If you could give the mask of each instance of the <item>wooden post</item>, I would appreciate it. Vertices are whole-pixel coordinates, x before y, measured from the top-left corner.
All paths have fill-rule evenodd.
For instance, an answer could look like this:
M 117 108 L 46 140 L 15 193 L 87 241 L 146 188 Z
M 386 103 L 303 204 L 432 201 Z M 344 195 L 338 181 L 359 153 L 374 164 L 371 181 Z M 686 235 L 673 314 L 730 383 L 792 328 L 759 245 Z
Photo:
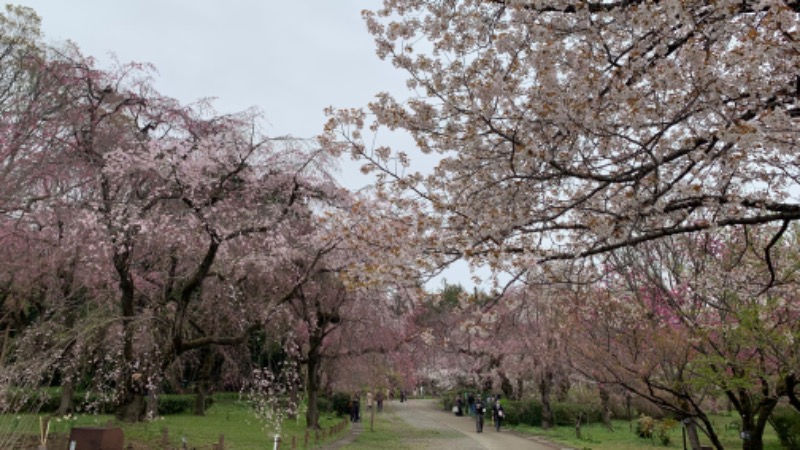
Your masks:
M 296 450 L 296 436 L 294 435 L 292 435 L 291 444 L 291 448 L 292 450 Z
M 168 429 L 169 428 L 165 427 L 162 430 L 162 440 L 161 444 L 163 450 L 169 450 L 169 438 Z

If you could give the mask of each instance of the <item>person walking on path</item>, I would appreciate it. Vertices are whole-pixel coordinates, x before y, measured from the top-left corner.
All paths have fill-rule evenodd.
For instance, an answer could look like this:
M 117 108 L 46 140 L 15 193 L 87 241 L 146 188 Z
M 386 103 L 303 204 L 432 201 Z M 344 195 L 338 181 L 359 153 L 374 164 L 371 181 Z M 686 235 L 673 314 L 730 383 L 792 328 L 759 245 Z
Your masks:
M 467 397 L 467 401 L 469 414 L 471 416 L 475 416 L 475 397 L 473 393 L 469 393 Z
M 492 416 L 496 431 L 498 432 L 500 431 L 501 423 L 504 417 L 504 411 L 502 406 L 500 402 L 500 397 L 498 396 L 494 403 L 492 407 Z
M 485 408 L 483 401 L 479 396 L 473 404 L 476 416 L 476 429 L 477 433 L 482 433 L 483 431 L 484 420 Z
M 350 412 L 351 422 L 354 423 L 358 422 L 360 419 L 360 405 L 359 396 L 360 395 L 356 394 L 350 403 Z

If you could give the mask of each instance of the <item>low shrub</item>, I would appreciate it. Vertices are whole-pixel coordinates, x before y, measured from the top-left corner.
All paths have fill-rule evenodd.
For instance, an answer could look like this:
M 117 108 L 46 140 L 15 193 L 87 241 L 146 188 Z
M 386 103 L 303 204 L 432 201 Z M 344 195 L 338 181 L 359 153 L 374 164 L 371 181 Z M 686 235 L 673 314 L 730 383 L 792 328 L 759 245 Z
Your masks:
M 455 403 L 454 404 L 454 399 L 450 396 L 445 396 L 441 398 L 441 406 L 443 410 L 447 411 L 451 411 Z
M 178 414 L 190 411 L 192 411 L 195 403 L 195 395 L 177 394 L 162 394 L 157 396 L 157 406 L 158 414 L 162 416 Z M 206 398 L 206 408 L 210 407 L 213 402 L 213 398 L 210 396 Z
M 667 446 L 671 444 L 670 432 L 679 425 L 676 420 L 669 418 L 658 420 L 646 415 L 641 415 L 637 421 L 636 434 L 642 438 L 654 440 L 658 440 L 662 445 Z
M 679 425 L 676 420 L 669 418 L 665 418 L 667 419 L 660 420 L 656 422 L 655 431 L 656 436 L 658 440 L 662 445 L 667 446 L 671 444 L 670 432 Z
M 531 401 L 509 401 L 507 400 L 503 402 L 505 418 L 505 423 L 509 425 L 516 425 L 520 424 L 531 425 L 541 425 L 541 407 L 537 402 Z
M 575 424 L 579 417 L 582 424 L 602 422 L 602 412 L 598 405 L 589 404 L 567 403 L 554 403 L 552 406 L 555 424 L 561 426 L 570 426 Z
M 645 415 L 641 415 L 637 421 L 636 430 L 636 435 L 642 438 L 651 439 L 655 433 L 656 421 L 654 418 Z
M 329 399 L 321 396 L 317 398 L 317 405 L 319 413 L 333 413 L 333 402 Z
M 346 393 L 335 393 L 330 397 L 332 410 L 338 417 L 347 416 L 350 414 L 350 395 Z
M 26 413 L 55 414 L 60 404 L 61 389 L 43 389 L 38 391 L 26 390 L 15 390 L 7 395 L 6 400 L 10 410 Z M 160 394 L 157 398 L 157 409 L 159 415 L 170 415 L 184 413 L 192 410 L 194 406 L 195 396 L 186 394 Z M 73 400 L 76 407 L 76 412 L 85 413 L 109 414 L 114 412 L 114 405 L 102 400 L 99 396 L 94 393 L 75 392 Z M 210 395 L 206 400 L 206 408 L 210 407 L 215 401 Z
M 800 413 L 789 407 L 779 407 L 773 411 L 769 418 L 769 422 L 775 430 L 783 446 L 789 450 L 800 450 Z
M 582 424 L 602 422 L 602 412 L 599 406 L 594 404 L 581 404 L 569 402 L 558 402 L 551 404 L 556 426 L 574 426 L 579 416 Z M 540 402 L 534 400 L 520 401 L 512 401 L 504 400 L 503 404 L 506 416 L 505 420 L 507 424 L 512 425 L 522 424 L 536 426 L 540 426 L 542 422 L 542 406 Z
M 56 412 L 60 404 L 60 389 L 51 388 L 34 390 L 35 389 L 12 389 L 7 390 L 4 400 L 4 409 L 11 411 L 16 411 L 24 413 L 34 413 L 38 412 L 47 413 L 52 413 Z

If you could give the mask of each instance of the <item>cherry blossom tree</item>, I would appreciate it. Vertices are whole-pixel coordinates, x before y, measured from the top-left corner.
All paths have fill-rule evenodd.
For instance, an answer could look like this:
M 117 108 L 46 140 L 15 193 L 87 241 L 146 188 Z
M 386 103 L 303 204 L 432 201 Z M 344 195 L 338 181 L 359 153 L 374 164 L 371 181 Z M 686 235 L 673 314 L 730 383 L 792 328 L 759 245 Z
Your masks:
M 380 311 L 384 304 L 373 289 L 384 290 L 387 282 L 417 277 L 410 263 L 419 256 L 403 244 L 419 227 L 413 215 L 396 208 L 374 208 L 367 199 L 355 200 L 334 184 L 327 171 L 334 165 L 327 151 L 295 138 L 269 138 L 260 131 L 258 113 L 251 111 L 219 117 L 205 101 L 185 106 L 154 91 L 149 65 L 122 64 L 103 70 L 72 45 L 33 52 L 35 65 L 22 57 L 10 74 L 22 81 L 5 92 L 22 92 L 18 103 L 4 111 L 3 166 L 15 189 L 4 192 L 1 227 L 8 251 L 29 247 L 24 260 L 3 259 L 2 294 L 13 301 L 37 299 L 40 291 L 48 294 L 47 302 L 36 303 L 40 320 L 7 317 L 5 331 L 16 325 L 16 362 L 25 353 L 50 348 L 40 367 L 68 380 L 91 367 L 92 389 L 114 393 L 109 400 L 119 405 L 117 416 L 128 421 L 145 417 L 145 404 L 167 379 L 192 366 L 197 372 L 198 413 L 202 411 L 213 361 L 229 346 L 242 347 L 253 334 L 293 311 L 306 328 L 307 391 L 312 398 L 319 390 L 319 371 L 326 344 L 335 348 L 326 354 L 351 359 L 355 354 L 325 341 L 341 322 L 349 321 L 348 333 L 339 333 L 340 343 L 353 338 L 365 311 Z M 9 367 L 8 386 L 43 378 L 29 370 Z M 37 20 L 31 12 L 28 17 L 10 25 L 24 30 L 35 43 Z M 376 347 L 360 346 L 361 355 L 395 346 L 388 334 Z M 87 302 L 75 316 L 75 291 Z M 316 408 L 310 408 L 309 424 L 317 425 Z
M 5 95 L 18 94 L 19 103 L 4 102 L 3 153 L 4 181 L 13 181 L 3 200 L 3 238 L 46 241 L 66 257 L 55 259 L 53 251 L 30 252 L 29 264 L 55 280 L 74 274 L 58 274 L 74 265 L 67 256 L 73 251 L 82 258 L 77 269 L 93 287 L 106 289 L 106 294 L 92 297 L 112 301 L 94 309 L 107 313 L 107 353 L 118 357 L 119 364 L 94 379 L 118 387 L 119 416 L 129 421 L 143 418 L 145 394 L 157 388 L 164 374 L 180 356 L 215 346 L 237 345 L 269 319 L 270 304 L 279 303 L 295 290 L 293 285 L 274 285 L 268 292 L 247 290 L 247 271 L 269 272 L 285 259 L 292 245 L 309 237 L 317 211 L 346 197 L 326 173 L 332 165 L 325 152 L 292 138 L 270 139 L 260 132 L 258 115 L 251 111 L 225 116 L 216 115 L 204 101 L 187 107 L 152 90 L 148 65 L 124 64 L 108 70 L 98 69 L 73 46 L 32 53 L 38 59 L 15 61 Z M 65 323 L 77 333 L 88 324 L 75 324 L 68 314 Z M 4 57 L 12 58 L 19 43 L 13 41 Z M 60 349 L 74 346 L 68 338 Z M 4 272 L 4 281 L 11 279 L 11 270 Z M 73 237 L 70 241 L 56 239 L 64 235 Z M 35 15 L 27 19 L 35 29 Z
M 527 376 L 527 381 L 535 383 L 542 406 L 542 428 L 549 428 L 555 424 L 552 404 L 559 391 L 565 391 L 559 386 L 569 387 L 571 371 L 568 362 L 574 334 L 570 322 L 563 313 L 565 306 L 574 300 L 571 292 L 559 285 L 546 285 L 535 284 L 508 291 L 502 301 L 509 304 L 501 326 L 505 330 L 505 339 L 503 344 L 496 344 L 503 352 L 507 347 L 516 358 L 509 361 L 509 366 L 519 373 L 518 377 Z
M 723 448 L 708 416 L 708 407 L 724 395 L 741 416 L 744 450 L 761 449 L 763 432 L 770 414 L 782 397 L 789 395 L 787 376 L 796 372 L 796 362 L 793 357 L 797 303 L 796 264 L 788 263 L 796 257 L 794 231 L 773 243 L 775 230 L 747 230 L 742 231 L 670 238 L 663 243 L 650 243 L 638 251 L 616 251 L 614 269 L 604 277 L 605 288 L 585 297 L 573 309 L 582 325 L 575 328 L 586 335 L 573 361 L 585 375 L 601 382 L 618 385 L 697 424 L 716 448 Z M 764 247 L 771 247 L 770 265 L 782 269 L 771 272 L 761 252 Z
M 365 170 L 379 172 L 391 197 L 422 201 L 429 226 L 440 231 L 427 250 L 519 275 L 542 261 L 595 255 L 676 234 L 691 233 L 714 228 L 793 222 L 800 217 L 796 152 L 800 54 L 797 49 L 800 9 L 795 1 L 651 2 L 605 2 L 473 0 L 446 1 L 385 0 L 382 8 L 364 13 L 368 29 L 375 38 L 378 56 L 408 73 L 409 98 L 381 92 L 367 109 L 331 111 L 325 140 L 365 163 Z M 441 159 L 429 172 L 415 172 L 409 149 L 373 147 L 370 132 L 383 128 L 408 132 L 418 149 Z
M 501 394 L 508 398 L 523 398 L 526 384 L 534 390 L 542 405 L 542 427 L 549 428 L 555 424 L 552 405 L 564 393 L 562 387 L 569 386 L 570 368 L 566 356 L 569 352 L 572 331 L 564 309 L 572 300 L 572 292 L 555 284 L 537 285 L 519 285 L 509 289 L 498 299 L 481 292 L 463 296 L 458 304 L 431 305 L 433 310 L 421 316 L 420 323 L 426 325 L 430 347 L 441 352 L 456 354 L 466 359 L 467 363 L 457 360 L 449 362 L 456 367 L 470 367 L 471 374 L 477 377 L 477 384 L 483 389 Z M 435 314 L 437 309 L 445 314 Z
M 404 311 L 393 308 L 395 304 L 388 296 L 391 285 L 388 280 L 375 275 L 382 272 L 373 252 L 366 253 L 354 251 L 362 244 L 359 234 L 338 234 L 348 212 L 344 211 L 335 217 L 337 223 L 326 230 L 338 238 L 332 239 L 319 239 L 311 242 L 328 244 L 321 247 L 306 246 L 305 258 L 300 251 L 293 260 L 293 266 L 283 270 L 305 281 L 296 284 L 285 304 L 297 324 L 294 337 L 300 348 L 300 360 L 306 367 L 306 393 L 307 397 L 306 424 L 312 428 L 319 428 L 318 398 L 323 386 L 322 374 L 326 361 L 336 365 L 347 364 L 346 373 L 339 373 L 339 385 L 365 384 L 374 388 L 379 371 L 375 364 L 381 355 L 392 354 L 404 342 L 405 322 L 402 315 Z M 372 276 L 361 271 L 366 266 L 375 266 Z M 356 369 L 360 365 L 364 370 Z

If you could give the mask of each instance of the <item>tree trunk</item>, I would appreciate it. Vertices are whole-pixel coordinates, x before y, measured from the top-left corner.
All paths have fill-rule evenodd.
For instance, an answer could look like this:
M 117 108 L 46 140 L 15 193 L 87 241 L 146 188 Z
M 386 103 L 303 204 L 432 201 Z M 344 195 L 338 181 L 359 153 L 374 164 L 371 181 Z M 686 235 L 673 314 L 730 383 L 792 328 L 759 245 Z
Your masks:
M 307 428 L 319 429 L 318 395 L 320 390 L 321 347 L 323 336 L 312 336 L 310 340 L 309 351 L 307 361 L 307 378 L 306 387 L 308 398 L 308 402 L 306 414 Z
M 689 440 L 691 450 L 700 450 L 700 442 L 699 437 L 697 431 L 697 427 L 693 419 L 689 418 L 690 419 L 685 419 L 684 424 L 686 431 L 687 436 Z
M 768 419 L 778 401 L 778 397 L 764 397 L 756 404 L 751 397 L 746 391 L 740 390 L 738 397 L 734 391 L 728 391 L 727 395 L 739 413 L 742 421 L 741 435 L 742 441 L 742 450 L 763 450 L 763 435 Z
M 760 416 L 754 419 L 752 416 L 742 417 L 742 427 L 741 431 L 742 445 L 742 450 L 763 450 L 763 434 L 766 422 L 766 420 L 762 421 Z
M 213 346 L 208 347 L 203 349 L 201 355 L 202 361 L 194 391 L 195 391 L 195 401 L 193 414 L 197 416 L 204 416 L 206 408 L 208 395 L 210 386 L 210 380 L 213 368 L 214 356 Z
M 539 385 L 540 397 L 542 404 L 542 428 L 547 429 L 551 428 L 554 424 L 554 420 L 551 403 L 552 381 L 553 377 L 550 371 L 545 371 L 542 375 Z
M 193 415 L 198 416 L 204 416 L 205 412 L 208 395 L 208 380 L 200 380 L 196 381 L 194 390 L 195 400 L 193 410 Z
M 73 413 L 74 383 L 72 378 L 68 378 L 62 383 L 61 388 L 60 403 L 58 409 L 56 413 L 59 416 L 63 416 Z
M 602 384 L 599 388 L 599 395 L 601 400 L 602 414 L 602 419 L 605 426 L 608 430 L 612 432 L 614 431 L 611 419 L 612 413 L 610 407 L 610 395 L 608 391 Z
M 792 407 L 800 413 L 800 394 L 799 396 L 795 388 L 800 387 L 798 381 L 796 374 L 792 373 L 785 377 L 785 387 L 789 402 Z
M 374 431 L 374 425 L 375 407 L 375 403 L 373 399 L 373 402 L 369 405 L 370 411 L 370 432 Z
M 141 421 L 144 419 L 146 410 L 146 404 L 145 397 L 139 393 L 133 393 L 130 397 L 123 402 L 117 409 L 116 415 L 117 419 L 124 422 L 133 423 Z
M 135 332 L 134 328 L 135 310 L 134 306 L 135 288 L 133 278 L 130 272 L 131 246 L 128 242 L 127 245 L 120 245 L 120 249 L 116 250 L 113 256 L 113 263 L 119 279 L 120 299 L 123 333 L 123 349 L 121 365 L 123 372 L 120 389 L 122 398 L 116 412 L 116 417 L 120 420 L 127 422 L 137 422 L 143 419 L 145 414 L 145 403 L 141 383 L 142 374 L 134 374 L 130 368 L 136 366 L 135 361 L 134 342 Z
M 553 380 L 554 376 L 550 371 L 551 385 L 556 385 L 556 395 L 557 401 L 562 402 L 566 402 L 568 399 L 568 395 L 571 388 L 570 380 L 566 377 L 559 377 L 558 383 L 553 383 L 552 378 Z
M 10 344 L 10 337 L 11 325 L 7 324 L 4 331 L 2 348 L 0 351 L 0 367 L 4 366 L 8 352 Z
M 155 391 L 149 391 L 147 394 L 145 402 L 146 402 L 146 416 L 148 420 L 152 420 L 158 417 L 158 399 Z
M 501 383 L 500 385 L 504 398 L 511 399 L 513 394 L 513 387 L 511 382 L 504 372 L 500 372 Z
M 630 392 L 625 391 L 625 402 L 627 419 L 628 421 L 633 420 L 632 401 L 632 397 L 630 393 Z

